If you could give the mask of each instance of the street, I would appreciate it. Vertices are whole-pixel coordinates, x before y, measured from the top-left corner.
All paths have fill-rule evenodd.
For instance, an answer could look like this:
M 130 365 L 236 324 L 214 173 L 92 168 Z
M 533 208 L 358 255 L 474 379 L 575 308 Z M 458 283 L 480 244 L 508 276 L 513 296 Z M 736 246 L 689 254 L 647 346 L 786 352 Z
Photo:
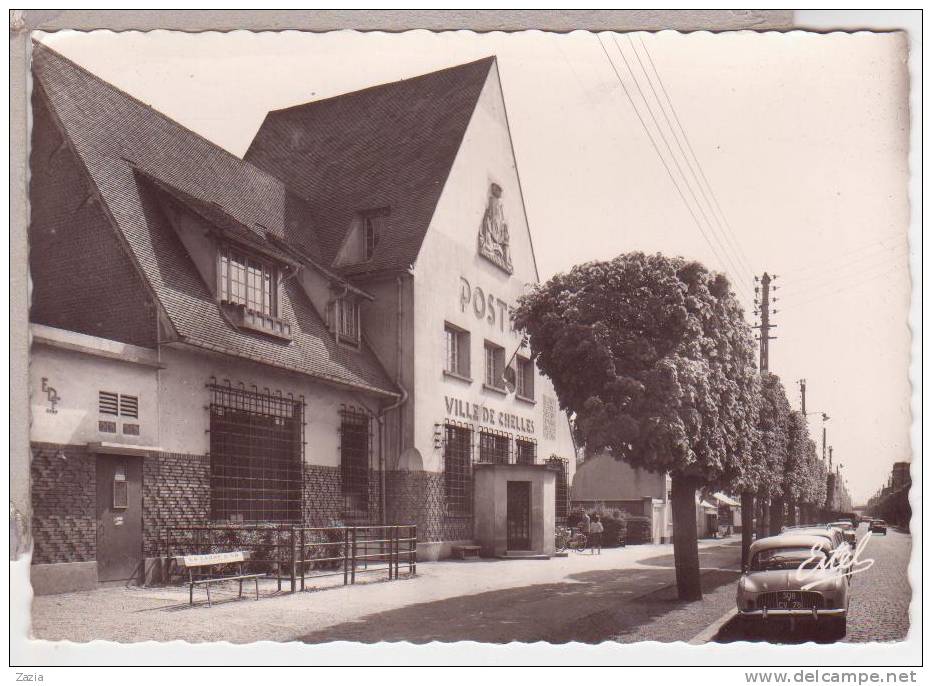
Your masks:
M 844 642 L 896 641 L 905 639 L 909 628 L 909 605 L 911 598 L 911 590 L 907 575 L 912 540 L 910 535 L 890 528 L 887 535 L 872 536 L 862 552 L 861 559 L 873 559 L 874 563 L 870 568 L 852 578 L 852 582 L 847 631 Z M 799 621 L 791 631 L 787 621 L 743 622 L 737 616 L 723 626 L 712 640 L 716 642 L 759 641 L 781 643 L 830 642 L 821 625 L 808 621 Z M 867 534 L 866 524 L 858 528 L 858 539 Z

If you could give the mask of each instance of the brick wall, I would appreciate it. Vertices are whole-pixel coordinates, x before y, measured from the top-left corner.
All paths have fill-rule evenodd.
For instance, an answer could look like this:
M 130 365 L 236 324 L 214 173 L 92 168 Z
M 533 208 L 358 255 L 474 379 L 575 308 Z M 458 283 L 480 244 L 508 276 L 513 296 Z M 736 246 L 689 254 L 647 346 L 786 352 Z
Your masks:
M 442 473 L 397 470 L 387 472 L 387 515 L 389 522 L 400 524 L 416 524 L 418 528 L 418 537 L 420 541 L 448 541 L 473 539 L 473 517 L 449 516 L 445 514 L 444 478 Z
M 33 286 L 30 321 L 141 346 L 154 347 L 156 327 L 155 311 L 141 278 L 120 243 L 71 145 L 63 137 L 48 107 L 40 85 L 36 84 L 33 96 L 33 128 L 30 161 L 30 183 L 31 213 L 29 230 L 30 270 Z
M 210 510 L 210 464 L 208 456 L 184 454 L 161 454 L 145 457 L 143 467 L 143 525 L 144 553 L 146 557 L 155 557 L 164 551 L 163 539 L 165 526 L 195 526 L 207 524 Z
M 89 455 L 84 447 L 35 443 L 32 447 L 31 482 L 33 513 L 32 530 L 34 545 L 32 563 L 36 564 L 92 561 L 96 559 L 96 461 L 93 455 Z

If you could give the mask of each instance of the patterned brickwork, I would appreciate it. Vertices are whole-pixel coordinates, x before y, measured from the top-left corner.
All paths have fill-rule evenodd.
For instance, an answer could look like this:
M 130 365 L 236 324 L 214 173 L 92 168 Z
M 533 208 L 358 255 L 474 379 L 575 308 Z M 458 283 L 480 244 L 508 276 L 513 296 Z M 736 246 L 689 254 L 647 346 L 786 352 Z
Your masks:
M 96 560 L 96 463 L 94 457 L 88 454 L 85 448 L 77 446 L 63 446 L 35 443 L 32 447 L 31 477 L 33 512 L 33 564 L 77 562 Z
M 304 523 L 308 526 L 331 526 L 343 524 L 343 498 L 341 488 L 341 473 L 339 468 L 305 464 L 303 489 L 304 497 Z
M 144 550 L 147 557 L 157 557 L 164 548 L 161 543 L 165 528 L 172 526 L 194 526 L 207 524 L 210 510 L 209 457 L 200 455 L 178 454 L 160 454 L 145 458 L 143 468 L 143 526 Z
M 418 528 L 418 538 L 422 541 L 443 541 L 466 540 L 473 538 L 473 520 L 471 516 L 449 516 L 445 514 L 444 482 L 442 473 L 415 471 L 389 471 L 387 475 L 387 515 L 390 522 L 399 524 L 414 523 Z

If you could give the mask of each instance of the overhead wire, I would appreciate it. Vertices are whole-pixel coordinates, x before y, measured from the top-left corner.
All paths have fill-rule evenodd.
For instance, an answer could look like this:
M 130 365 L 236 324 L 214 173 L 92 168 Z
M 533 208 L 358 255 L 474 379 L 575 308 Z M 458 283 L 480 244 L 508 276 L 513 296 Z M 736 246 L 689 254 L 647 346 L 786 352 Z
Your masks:
M 686 131 L 649 50 L 644 41 L 643 36 L 639 35 L 640 44 L 675 122 L 690 154 L 687 155 L 675 134 L 674 128 L 667 117 L 660 99 L 654 91 L 669 126 L 674 132 L 674 138 L 696 181 L 699 189 L 719 227 L 736 258 L 739 265 L 749 278 L 754 272 L 724 213 Z M 629 34 L 628 39 L 650 84 L 650 78 L 634 46 L 633 40 Z M 690 161 L 690 156 L 695 163 L 696 170 Z
M 668 162 L 662 153 L 653 133 L 644 118 L 623 78 L 600 36 L 596 37 L 606 58 L 633 110 L 639 122 L 644 130 L 653 149 L 659 159 L 674 187 L 703 238 L 719 263 L 728 270 L 728 262 L 724 259 L 707 233 L 681 187 Z M 740 293 L 745 296 L 737 295 L 742 301 L 746 300 L 746 291 L 742 288 L 735 288 L 736 294 Z

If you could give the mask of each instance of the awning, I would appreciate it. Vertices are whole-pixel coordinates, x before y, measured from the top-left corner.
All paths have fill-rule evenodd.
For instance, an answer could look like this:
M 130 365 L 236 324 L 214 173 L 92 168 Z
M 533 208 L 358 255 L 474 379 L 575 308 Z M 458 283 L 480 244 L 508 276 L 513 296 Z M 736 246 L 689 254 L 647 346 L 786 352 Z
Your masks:
M 713 498 L 720 504 L 735 507 L 740 506 L 740 502 L 736 501 L 722 493 L 714 493 Z

